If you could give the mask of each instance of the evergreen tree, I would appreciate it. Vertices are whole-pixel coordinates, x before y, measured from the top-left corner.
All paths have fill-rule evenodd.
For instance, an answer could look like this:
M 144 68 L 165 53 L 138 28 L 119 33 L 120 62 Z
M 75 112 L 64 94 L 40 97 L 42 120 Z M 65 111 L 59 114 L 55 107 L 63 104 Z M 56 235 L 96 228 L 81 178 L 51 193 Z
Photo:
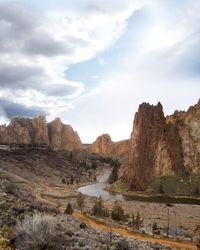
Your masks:
M 74 176 L 71 176 L 70 180 L 70 184 L 73 185 L 74 181 Z
M 134 211 L 131 216 L 131 226 L 134 227 L 135 225 L 135 218 Z
M 73 214 L 73 210 L 74 211 L 70 202 L 69 201 L 65 210 L 65 213 L 70 215 Z
M 164 183 L 160 182 L 159 191 L 160 194 L 164 194 L 164 191 L 163 184 Z
M 118 180 L 118 171 L 119 167 L 118 166 L 114 166 L 112 169 L 112 171 L 110 175 L 108 180 L 109 184 L 112 184 Z
M 79 210 L 80 208 L 81 212 L 84 206 L 85 198 L 84 197 L 80 192 L 77 198 L 77 204 Z
M 96 198 L 94 205 L 92 209 L 92 214 L 96 216 L 105 217 L 103 216 L 107 217 L 109 216 L 109 212 L 105 209 L 101 195 L 97 200 Z
M 64 178 L 62 178 L 62 184 L 66 184 L 66 182 Z
M 127 217 L 127 216 L 124 212 L 124 211 L 120 205 L 116 202 L 113 208 L 111 213 L 111 217 L 113 220 L 120 221 L 126 221 Z
M 143 219 L 141 219 L 139 211 L 138 210 L 137 215 L 135 221 L 136 230 L 137 228 L 138 230 L 141 226 L 143 222 Z

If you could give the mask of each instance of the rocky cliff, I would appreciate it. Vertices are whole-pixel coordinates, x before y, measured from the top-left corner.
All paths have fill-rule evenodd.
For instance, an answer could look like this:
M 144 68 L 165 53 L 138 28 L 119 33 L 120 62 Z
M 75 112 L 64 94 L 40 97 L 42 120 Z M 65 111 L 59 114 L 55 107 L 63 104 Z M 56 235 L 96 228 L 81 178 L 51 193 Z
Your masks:
M 110 135 L 106 134 L 102 134 L 104 135 L 99 136 L 89 149 L 91 152 L 102 155 L 107 156 L 122 156 L 127 153 L 129 142 L 129 140 L 125 140 L 117 142 L 113 142 L 111 139 Z
M 48 124 L 48 128 L 49 134 L 50 144 L 53 150 L 63 149 L 65 150 L 82 149 L 83 147 L 79 136 L 77 132 L 74 132 L 73 128 L 69 125 L 66 125 L 61 122 L 60 118 L 58 118 Z
M 59 118 L 48 124 L 44 116 L 40 116 L 32 119 L 28 118 L 13 118 L 8 126 L 4 125 L 0 126 L 0 144 L 30 145 L 35 146 L 35 145 L 40 146 L 48 146 L 55 150 L 63 149 L 66 150 L 81 149 L 82 145 L 79 137 L 77 133 L 73 131 L 72 127 L 68 125 L 63 124 Z
M 133 130 L 130 141 L 127 167 L 124 173 L 124 179 L 132 190 L 145 190 L 150 181 L 155 177 L 167 175 L 188 175 L 192 173 L 200 173 L 200 102 L 196 105 L 189 108 L 187 112 L 176 112 L 171 116 L 165 118 L 163 111 L 162 105 L 159 103 L 155 106 L 145 103 L 139 106 L 138 112 L 135 115 Z
M 185 112 L 180 112 L 176 111 L 173 115 L 169 116 L 166 118 L 167 124 L 171 123 L 178 128 L 179 135 L 181 139 L 181 143 L 183 152 L 183 162 L 185 167 L 189 173 L 191 172 L 196 173 L 200 173 L 200 99 L 199 101 L 196 105 L 189 107 L 189 109 Z

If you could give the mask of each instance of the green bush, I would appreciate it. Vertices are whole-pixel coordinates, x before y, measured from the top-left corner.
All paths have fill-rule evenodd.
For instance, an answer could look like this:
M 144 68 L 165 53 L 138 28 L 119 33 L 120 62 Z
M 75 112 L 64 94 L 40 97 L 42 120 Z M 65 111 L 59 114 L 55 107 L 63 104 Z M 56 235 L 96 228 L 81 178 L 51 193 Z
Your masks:
M 95 216 L 103 217 L 107 217 L 109 216 L 109 212 L 104 206 L 103 201 L 101 195 L 97 200 L 96 198 L 94 205 L 92 209 L 92 214 Z
M 116 221 L 127 221 L 128 217 L 129 217 L 128 215 L 124 213 L 124 211 L 121 206 L 117 203 L 116 202 L 112 210 L 111 214 L 111 218 Z
M 69 215 L 73 214 L 74 211 L 70 202 L 68 202 L 67 206 L 64 212 L 66 213 L 64 214 L 69 214 Z
M 79 194 L 77 198 L 77 202 L 78 210 L 79 208 L 82 212 L 84 206 L 85 198 L 83 195 L 84 194 L 79 193 Z

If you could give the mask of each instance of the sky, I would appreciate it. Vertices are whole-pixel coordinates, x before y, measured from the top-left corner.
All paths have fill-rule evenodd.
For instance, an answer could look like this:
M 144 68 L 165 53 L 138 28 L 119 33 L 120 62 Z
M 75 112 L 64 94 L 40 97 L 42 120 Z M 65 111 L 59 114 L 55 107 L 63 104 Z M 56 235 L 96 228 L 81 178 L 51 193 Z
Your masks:
M 147 102 L 154 104 L 161 102 L 166 115 L 172 114 L 176 110 L 186 110 L 190 106 L 196 104 L 200 97 L 200 0 L 125 0 L 121 1 L 111 0 L 33 0 L 26 0 L 4 1 L 0 0 L 0 124 L 9 123 L 10 119 L 17 116 L 32 117 L 44 114 L 49 122 L 59 116 L 65 124 L 70 124 L 77 131 L 83 143 L 92 143 L 100 134 L 107 133 L 116 141 L 129 138 L 133 124 L 134 115 L 140 103 Z

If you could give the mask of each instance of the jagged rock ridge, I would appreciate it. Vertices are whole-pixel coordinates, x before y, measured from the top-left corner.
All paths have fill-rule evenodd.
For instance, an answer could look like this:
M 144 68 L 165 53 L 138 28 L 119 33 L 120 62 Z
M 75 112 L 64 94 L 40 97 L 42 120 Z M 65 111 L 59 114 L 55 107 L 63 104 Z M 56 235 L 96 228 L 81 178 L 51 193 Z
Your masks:
M 134 123 L 129 146 L 127 167 L 124 173 L 124 179 L 132 190 L 145 190 L 149 182 L 155 177 L 167 175 L 186 175 L 192 173 L 200 173 L 200 100 L 197 105 L 189 108 L 187 112 L 176 112 L 171 116 L 165 118 L 163 111 L 162 105 L 159 103 L 155 106 L 145 103 L 141 104 L 138 111 L 135 115 Z
M 73 130 L 73 129 L 70 125 L 66 125 L 61 122 L 60 118 L 56 118 L 55 120 L 49 123 L 48 124 L 48 130 L 49 134 L 50 144 L 53 150 L 63 149 L 65 150 L 82 149 L 83 147 L 79 136 L 78 133 Z
M 4 125 L 0 126 L 0 144 L 15 145 L 21 145 L 44 146 L 50 146 L 53 150 L 57 150 L 62 149 L 67 150 L 82 149 L 82 144 L 77 132 L 74 131 L 70 125 L 66 125 L 62 123 L 60 119 L 58 118 L 51 122 L 47 124 L 46 117 L 40 116 L 32 119 L 19 117 L 12 119 L 8 126 Z

